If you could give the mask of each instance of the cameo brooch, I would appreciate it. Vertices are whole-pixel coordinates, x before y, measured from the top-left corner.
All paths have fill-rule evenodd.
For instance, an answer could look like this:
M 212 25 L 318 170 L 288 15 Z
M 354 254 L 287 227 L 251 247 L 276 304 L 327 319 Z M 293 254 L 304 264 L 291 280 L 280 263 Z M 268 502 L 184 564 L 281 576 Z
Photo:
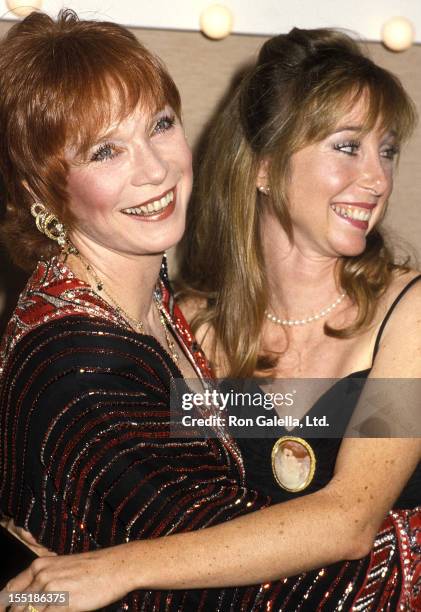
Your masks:
M 313 479 L 316 466 L 316 458 L 313 450 L 309 443 L 301 438 L 293 436 L 283 436 L 277 440 L 273 447 L 271 455 L 272 469 L 274 477 L 279 486 L 289 492 L 299 492 L 307 488 Z

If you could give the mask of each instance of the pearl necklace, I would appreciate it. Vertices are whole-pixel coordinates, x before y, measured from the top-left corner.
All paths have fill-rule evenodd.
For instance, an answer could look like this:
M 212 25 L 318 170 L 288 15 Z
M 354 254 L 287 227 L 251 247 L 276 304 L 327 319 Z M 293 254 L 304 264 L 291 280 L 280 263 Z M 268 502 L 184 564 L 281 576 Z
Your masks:
M 314 315 L 309 316 L 302 319 L 282 319 L 277 317 L 266 310 L 265 313 L 266 318 L 273 323 L 283 326 L 304 325 L 318 320 L 325 317 L 343 301 L 347 293 L 343 292 L 332 304 L 324 308 L 318 313 Z
M 89 276 L 90 276 L 94 279 L 96 286 L 96 291 L 106 296 L 107 300 L 113 307 L 117 313 L 120 319 L 126 322 L 138 333 L 145 334 L 145 329 L 142 321 L 133 318 L 122 308 L 104 287 L 104 284 L 91 264 L 77 251 L 72 253 L 78 257 L 84 266 Z M 154 303 L 157 310 L 158 316 L 163 329 L 169 352 L 173 360 L 177 365 L 179 358 L 175 343 L 171 337 L 164 314 L 165 310 L 156 292 L 154 294 Z

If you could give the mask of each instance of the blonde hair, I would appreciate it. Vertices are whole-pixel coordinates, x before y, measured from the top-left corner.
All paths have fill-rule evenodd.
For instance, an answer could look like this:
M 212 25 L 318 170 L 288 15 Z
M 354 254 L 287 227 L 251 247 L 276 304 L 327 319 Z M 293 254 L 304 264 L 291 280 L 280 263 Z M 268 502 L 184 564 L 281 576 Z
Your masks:
M 269 159 L 269 183 L 271 187 L 271 203 L 278 220 L 291 240 L 293 234 L 287 198 L 290 159 L 293 154 L 307 145 L 324 139 L 334 128 L 340 119 L 363 94 L 367 104 L 364 130 L 371 130 L 380 119 L 384 128 L 394 130 L 398 144 L 409 136 L 416 122 L 416 113 L 413 103 L 396 77 L 370 60 L 349 36 L 330 29 L 300 30 L 295 28 L 288 34 L 272 38 L 264 44 L 256 64 L 239 83 L 228 104 L 219 115 L 209 135 L 207 148 L 199 163 L 187 234 L 181 247 L 180 276 L 186 294 L 206 297 L 208 306 L 193 321 L 194 328 L 207 322 L 213 326 L 216 342 L 226 356 L 232 377 L 250 376 L 258 369 L 267 370 L 274 366 L 274 359 L 260 353 L 260 336 L 268 300 L 268 292 L 260 233 L 261 207 L 267 204 L 256 189 L 258 171 L 262 160 Z M 350 337 L 369 325 L 373 318 L 377 300 L 390 283 L 392 271 L 397 266 L 377 227 L 367 236 L 367 249 L 358 256 L 340 258 L 337 267 L 338 283 L 357 306 L 358 316 L 350 326 L 337 330 L 325 325 L 326 334 L 340 338 Z

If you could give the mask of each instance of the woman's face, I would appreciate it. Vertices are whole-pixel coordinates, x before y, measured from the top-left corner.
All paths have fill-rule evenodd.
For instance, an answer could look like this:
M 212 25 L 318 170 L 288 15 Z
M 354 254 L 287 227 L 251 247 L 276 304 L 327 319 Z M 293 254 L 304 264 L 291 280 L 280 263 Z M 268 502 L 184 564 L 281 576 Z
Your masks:
M 302 149 L 292 156 L 288 198 L 294 233 L 294 244 L 310 255 L 335 256 L 360 254 L 365 248 L 367 235 L 381 218 L 393 186 L 394 158 L 397 151 L 394 135 L 383 131 L 379 122 L 372 131 L 363 134 L 362 129 L 366 108 L 362 99 L 351 112 L 345 114 L 333 133 L 323 140 Z
M 142 113 L 140 108 L 123 121 L 111 125 L 90 149 L 85 160 L 78 159 L 68 152 L 69 169 L 67 187 L 70 200 L 70 207 L 75 219 L 71 235 L 76 244 L 81 241 L 95 243 L 110 250 L 132 256 L 159 253 L 176 244 L 184 233 L 186 210 L 192 183 L 191 153 L 185 138 L 183 127 L 174 112 L 168 107 L 152 116 Z

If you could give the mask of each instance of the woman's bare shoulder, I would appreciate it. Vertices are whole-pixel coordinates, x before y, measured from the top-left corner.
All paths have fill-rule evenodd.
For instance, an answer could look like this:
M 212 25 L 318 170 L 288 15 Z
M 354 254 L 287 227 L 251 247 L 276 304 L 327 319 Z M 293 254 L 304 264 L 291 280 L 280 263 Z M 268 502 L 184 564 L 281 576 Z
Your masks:
M 392 294 L 398 294 L 414 279 L 421 276 L 421 271 L 412 268 L 405 271 L 396 270 L 393 274 L 392 281 L 388 287 L 388 291 Z M 421 287 L 421 280 L 419 285 Z
M 410 270 L 401 274 L 395 274 L 391 283 L 384 297 L 387 317 L 381 336 L 378 353 L 371 373 L 377 377 L 392 378 L 404 378 L 408 377 L 417 378 L 421 376 L 420 362 L 421 348 L 421 280 L 414 283 L 409 287 L 408 286 L 420 273 L 415 270 Z M 408 289 L 403 295 L 404 288 Z
M 417 269 L 410 269 L 403 272 L 398 270 L 393 273 L 392 279 L 383 297 L 384 305 L 387 312 L 407 287 L 409 288 L 399 300 L 394 312 L 394 316 L 401 317 L 398 313 L 402 312 L 407 316 L 408 312 L 419 313 L 419 308 L 417 311 L 417 305 L 421 305 L 421 280 L 414 283 L 409 287 L 413 280 L 420 276 L 421 274 Z
M 193 320 L 200 312 L 204 312 L 207 306 L 207 301 L 204 297 L 190 296 L 184 296 L 177 300 L 179 306 L 187 322 L 190 324 Z
M 211 322 L 205 320 L 203 323 L 199 323 L 198 327 L 194 327 L 194 334 L 202 349 L 209 360 L 212 366 L 213 371 L 217 377 L 224 377 L 229 370 L 227 366 L 226 359 L 222 350 L 217 342 L 214 328 Z M 179 302 L 179 306 L 189 324 L 193 323 L 196 316 L 206 312 L 208 304 L 205 298 L 194 297 L 182 298 Z
M 205 313 L 207 306 L 207 301 L 205 298 L 193 296 L 194 297 L 189 296 L 179 300 L 178 304 L 184 316 L 189 324 L 194 324 L 197 316 Z M 214 339 L 215 337 L 212 325 L 206 321 L 194 326 L 194 335 L 209 359 L 213 350 Z

